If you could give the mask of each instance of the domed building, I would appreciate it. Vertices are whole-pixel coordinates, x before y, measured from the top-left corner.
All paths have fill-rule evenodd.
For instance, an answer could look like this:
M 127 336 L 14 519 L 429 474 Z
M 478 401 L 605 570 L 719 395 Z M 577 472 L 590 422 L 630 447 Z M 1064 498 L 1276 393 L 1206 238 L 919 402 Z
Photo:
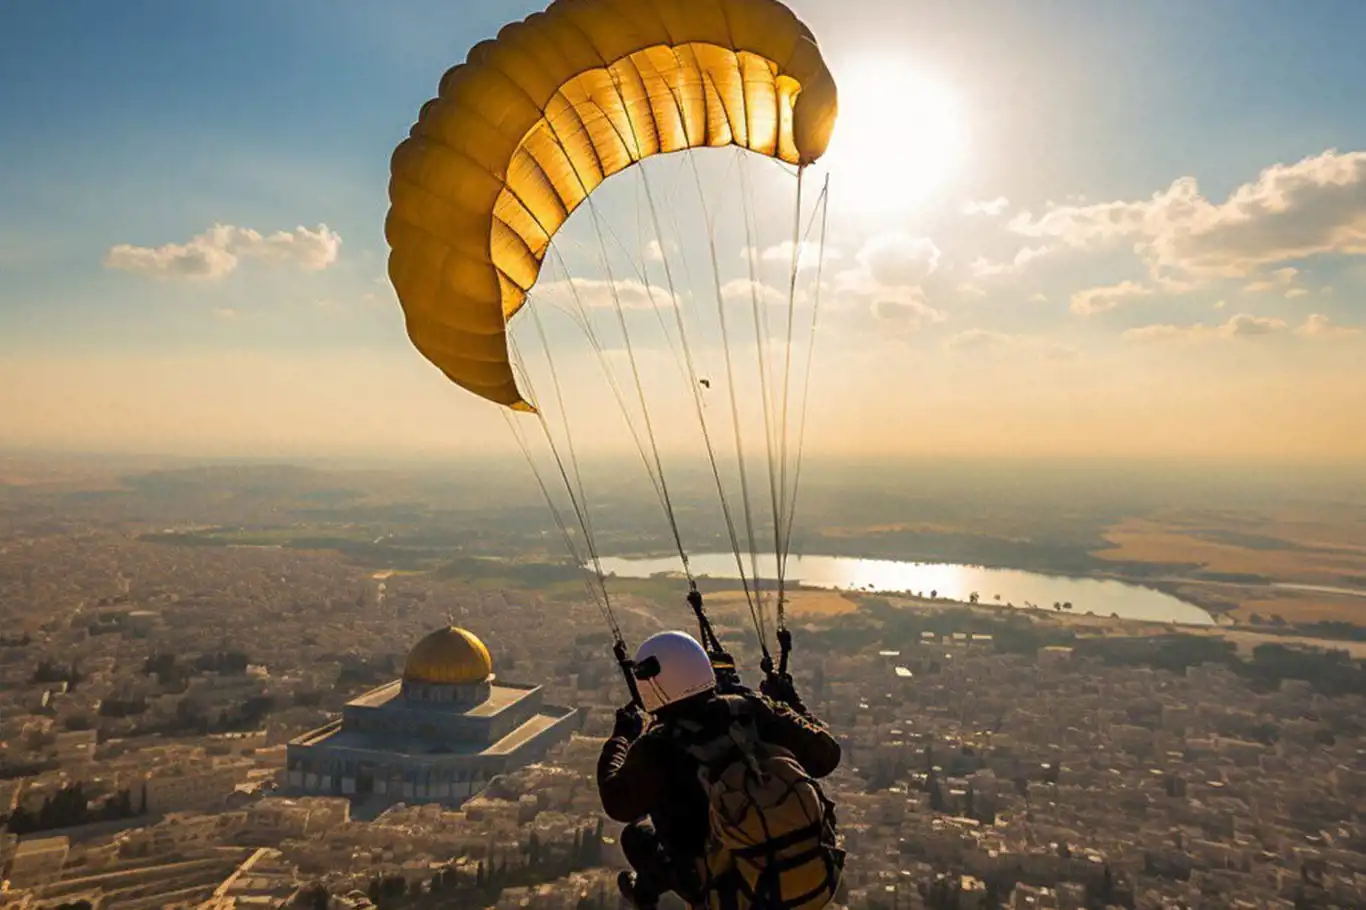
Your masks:
M 497 681 L 488 649 L 475 634 L 453 626 L 434 631 L 419 641 L 408 655 L 402 677 L 365 693 L 347 704 L 341 718 L 287 744 L 287 786 L 295 793 L 350 796 L 369 804 L 439 802 L 458 803 L 479 792 L 493 776 L 532 763 L 579 726 L 577 709 L 544 704 L 541 686 Z

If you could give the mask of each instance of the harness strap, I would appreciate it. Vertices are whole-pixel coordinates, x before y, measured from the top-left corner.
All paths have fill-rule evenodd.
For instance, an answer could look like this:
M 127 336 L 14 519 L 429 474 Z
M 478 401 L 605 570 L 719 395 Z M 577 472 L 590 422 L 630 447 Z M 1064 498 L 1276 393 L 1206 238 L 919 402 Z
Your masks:
M 784 908 L 799 907 L 825 893 L 834 895 L 838 888 L 838 879 L 833 870 L 833 866 L 827 860 L 827 877 L 826 882 L 804 894 L 782 900 L 778 907 Z
M 748 859 L 773 854 L 813 839 L 819 840 L 825 831 L 823 821 L 813 823 L 807 826 L 761 844 L 731 851 L 737 858 Z

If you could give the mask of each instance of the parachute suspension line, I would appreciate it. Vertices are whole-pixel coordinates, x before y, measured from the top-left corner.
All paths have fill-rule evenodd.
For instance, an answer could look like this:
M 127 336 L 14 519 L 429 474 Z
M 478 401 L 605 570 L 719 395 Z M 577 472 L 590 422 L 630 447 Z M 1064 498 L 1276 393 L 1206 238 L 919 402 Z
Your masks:
M 775 522 L 778 598 L 776 622 L 780 630 L 786 628 L 784 594 L 785 589 L 786 547 L 783 533 L 784 515 L 788 507 L 788 443 L 790 382 L 792 365 L 793 334 L 796 315 L 796 296 L 800 256 L 803 244 L 802 227 L 802 208 L 804 167 L 797 171 L 795 210 L 793 224 L 792 252 L 788 291 L 787 333 L 784 356 L 779 445 L 780 499 Z
M 752 587 L 750 575 L 745 566 L 735 520 L 720 468 L 720 464 L 707 419 L 702 387 L 703 381 L 699 375 L 687 339 L 687 332 L 677 294 L 671 290 L 672 306 L 676 326 L 682 340 L 682 360 L 685 382 L 689 386 L 694 409 L 702 434 L 728 537 L 737 568 L 737 574 L 762 647 L 763 639 L 762 625 L 758 618 L 757 587 Z M 650 196 L 649 186 L 642 170 L 642 184 L 645 188 L 657 242 L 663 251 L 662 230 L 654 201 Z M 719 642 L 702 612 L 700 602 L 688 601 L 697 613 L 704 637 L 710 637 L 716 649 L 720 650 Z M 688 285 L 692 286 L 692 271 L 685 254 L 679 251 Z M 663 257 L 666 284 L 672 289 L 674 283 L 665 250 Z M 681 235 L 676 207 L 672 212 L 675 231 Z M 692 148 L 685 152 L 688 162 L 692 162 Z
M 658 209 L 648 176 L 642 166 L 640 176 L 657 242 L 661 245 L 662 265 L 683 353 L 695 411 L 699 423 L 732 548 L 736 561 L 750 614 L 763 655 L 768 655 L 761 605 L 758 600 L 757 564 L 753 591 L 746 575 L 737 532 L 722 478 L 715 448 L 705 416 L 700 382 L 667 252 L 664 248 L 664 239 Z M 689 147 L 687 154 L 705 209 L 706 202 L 695 160 Z M 599 107 L 605 121 L 610 124 L 625 148 L 631 148 L 611 117 Z M 712 240 L 713 274 L 717 276 L 718 304 L 719 298 L 719 275 L 713 235 Z M 681 122 L 686 124 L 681 103 L 671 86 L 670 93 L 678 110 Z M 614 74 L 613 85 L 621 102 L 626 104 L 618 78 Z M 647 292 L 653 302 L 653 292 L 647 276 L 643 276 Z M 638 154 L 639 142 L 632 125 L 632 139 Z M 748 523 L 748 496 L 745 492 L 746 519 Z M 735 403 L 732 381 L 731 399 L 733 408 Z M 749 537 L 753 542 L 752 528 Z
M 697 586 L 682 539 L 667 483 L 638 364 L 619 294 L 612 271 L 603 229 L 603 221 L 590 193 L 585 193 L 585 201 L 588 205 L 619 326 L 622 333 L 654 462 L 658 491 L 691 592 L 696 591 Z M 635 132 L 635 125 L 631 120 L 632 145 L 634 149 L 634 161 L 644 175 L 640 141 Z M 647 274 L 642 276 L 647 295 L 657 310 L 653 290 Z M 613 84 L 619 98 L 625 103 L 618 80 L 614 73 Z M 677 308 L 677 294 L 670 281 L 669 292 Z M 626 141 L 617 129 L 613 120 L 607 117 L 624 146 Z M 658 239 L 662 258 L 664 254 L 664 241 L 661 235 Z M 686 336 L 682 342 L 686 350 Z M 618 244 L 625 248 L 618 237 Z
M 784 576 L 789 555 L 803 460 L 807 423 L 811 378 L 820 308 L 828 222 L 829 192 L 830 180 L 827 174 L 818 203 L 821 218 L 813 298 L 812 316 L 809 331 L 807 356 L 802 384 L 801 405 L 790 497 L 787 503 L 784 538 L 779 570 L 780 577 Z M 816 216 L 813 210 L 811 222 L 806 233 L 808 237 Z
M 523 433 L 507 410 L 499 408 L 499 412 L 518 445 L 534 476 L 553 518 L 576 565 L 584 569 L 583 583 L 587 593 L 596 606 L 616 638 L 620 639 L 620 631 L 606 601 L 605 585 L 601 576 L 597 576 L 598 588 L 590 583 L 585 559 L 575 544 L 567 521 L 557 505 L 533 456 L 529 445 Z
M 635 209 L 637 236 L 636 262 L 639 263 L 638 275 L 648 295 L 652 286 L 649 274 L 644 209 L 642 187 L 642 182 L 638 180 L 636 184 L 636 194 Z M 651 307 L 654 312 L 662 334 L 668 345 L 681 379 L 685 383 L 689 382 L 683 354 L 670 331 L 662 308 L 656 305 Z M 658 246 L 660 260 L 668 255 L 668 249 L 663 238 L 656 237 L 654 241 Z M 690 277 L 691 271 L 688 266 L 687 259 L 680 245 L 679 250 L 686 276 Z M 677 229 L 675 211 L 675 234 L 682 235 Z M 643 166 L 637 170 L 643 174 Z
M 752 559 L 753 576 L 746 581 L 738 536 L 722 479 L 710 430 L 706 422 L 700 380 L 689 341 L 680 302 L 668 257 L 664 256 L 662 265 L 685 360 L 694 408 L 699 422 L 721 505 L 750 613 L 762 653 L 768 655 L 767 640 L 758 593 L 758 576 L 757 563 Z M 657 204 L 647 175 L 641 170 L 641 177 L 653 226 L 661 244 L 663 234 Z M 712 257 L 718 303 L 721 299 L 714 235 L 709 226 Z M 742 496 L 744 500 L 746 522 L 753 552 L 753 533 L 748 504 L 748 496 L 742 478 Z M 727 350 L 728 380 L 733 407 L 736 399 Z M 725 331 L 723 314 L 723 336 Z
M 564 404 L 563 392 L 541 316 L 537 308 L 531 307 L 531 313 L 538 336 L 544 350 L 549 367 L 552 386 L 563 422 L 570 467 L 573 475 L 574 486 L 570 489 L 571 499 L 574 503 L 585 535 L 585 542 L 595 570 L 601 580 L 603 575 L 583 482 L 581 470 L 574 443 L 567 410 Z M 549 423 L 545 416 L 544 409 L 538 408 L 536 413 L 547 439 L 552 439 Z M 561 473 L 564 474 L 564 463 L 556 454 Z M 567 487 L 571 481 L 567 475 L 563 477 Z M 535 396 L 534 390 L 529 384 L 527 389 Z M 577 490 L 577 499 L 572 495 Z
M 614 393 L 666 516 L 691 590 L 696 590 L 696 585 L 683 543 L 669 492 L 635 353 L 615 279 L 612 271 L 603 231 L 603 222 L 593 199 L 576 168 L 571 168 L 589 209 L 604 271 L 626 348 L 653 460 L 652 466 L 603 347 L 562 256 L 557 249 L 556 256 L 565 275 L 585 334 L 596 352 L 601 366 Z M 574 161 L 553 126 L 550 131 L 568 161 Z M 549 347 L 545 339 L 543 327 L 537 315 L 537 323 L 549 359 Z M 556 378 L 557 397 L 559 392 L 558 378 Z M 644 280 L 645 287 L 649 290 L 649 282 Z M 566 416 L 566 434 L 569 429 Z
M 735 520 L 721 473 L 720 461 L 717 457 L 706 415 L 705 401 L 702 397 L 702 381 L 698 374 L 683 318 L 683 313 L 669 261 L 668 251 L 664 244 L 664 232 L 661 226 L 657 203 L 645 168 L 641 168 L 641 181 L 654 230 L 654 239 L 660 248 L 660 260 L 664 267 L 664 280 L 667 285 L 673 309 L 673 320 L 678 328 L 680 344 L 682 348 L 687 383 L 693 395 L 693 406 L 706 448 L 706 452 L 721 509 L 735 562 L 736 572 L 739 576 L 750 618 L 754 623 L 754 632 L 759 640 L 759 647 L 764 653 L 768 653 L 762 618 L 762 605 L 758 599 L 758 567 L 754 559 L 754 529 L 750 530 L 750 541 L 751 563 L 754 569 L 752 591 L 750 578 L 744 569 L 744 561 L 738 533 L 736 533 Z M 686 160 L 675 177 L 675 188 L 682 178 L 684 168 L 691 169 L 698 188 L 704 214 L 708 208 L 697 166 L 697 160 L 694 156 L 693 137 L 687 134 L 687 117 L 676 86 L 668 85 L 669 97 L 683 127 L 687 145 L 683 155 Z M 688 602 L 698 614 L 698 622 L 703 625 L 702 630 L 703 638 L 710 636 L 716 642 L 716 637 L 703 617 L 699 598 L 689 597 Z M 693 272 L 688 264 L 687 257 L 679 247 L 689 286 L 693 283 Z M 642 275 L 642 281 L 653 300 L 653 287 L 647 275 Z M 624 101 L 619 81 L 613 76 L 613 85 L 620 100 Z M 672 208 L 674 228 L 682 235 L 679 229 L 678 209 Z M 743 499 L 747 522 L 749 520 L 749 497 L 746 492 Z M 712 250 L 713 275 L 720 275 L 716 268 L 716 253 Z M 725 180 L 729 179 L 729 167 L 721 184 L 717 189 L 717 193 L 724 189 Z M 634 134 L 635 126 L 632 122 L 632 138 L 639 147 L 639 139 Z M 683 66 L 678 56 L 678 49 L 672 49 L 673 57 Z M 608 123 L 613 123 L 613 130 L 617 130 L 614 121 L 608 117 Z M 731 391 L 731 398 L 734 405 L 735 392 Z M 617 137 L 626 145 L 618 130 Z M 642 256 L 642 269 L 646 267 Z M 668 338 L 668 328 L 664 335 Z
M 602 591 L 604 615 L 615 637 L 621 639 L 620 627 L 612 610 L 590 517 L 587 510 L 581 476 L 567 416 L 565 415 L 565 432 L 570 460 L 577 485 L 573 482 L 542 408 L 537 408 L 536 415 L 569 498 L 585 540 L 585 545 L 594 574 Z M 558 376 L 538 311 L 532 306 L 531 311 L 546 354 L 554 387 L 562 414 L 564 414 L 563 400 Z M 533 401 L 538 399 L 529 372 L 522 368 L 522 378 Z M 524 363 L 519 346 L 510 334 L 508 341 L 518 361 Z
M 686 157 L 693 173 L 698 196 L 708 227 L 708 245 L 725 361 L 743 511 L 748 542 L 754 592 L 750 607 L 761 649 L 763 670 L 767 673 L 771 663 L 765 629 L 761 584 L 762 578 L 758 563 L 758 551 L 739 414 L 732 352 L 721 284 L 719 260 L 716 245 L 716 216 L 712 213 L 721 209 L 720 202 L 714 207 L 709 204 L 690 140 Z M 743 185 L 745 175 L 743 153 L 738 147 L 718 190 L 719 195 L 729 178 L 731 166 L 738 166 L 739 177 Z M 670 94 L 681 123 L 687 124 L 683 103 L 674 87 L 669 85 Z M 737 563 L 742 580 L 745 575 L 738 542 L 734 546 Z M 716 479 L 724 507 L 725 497 L 719 473 Z M 703 416 L 699 394 L 699 420 Z M 713 82 L 711 89 L 721 96 Z M 704 72 L 703 77 L 710 83 L 710 78 Z M 748 123 L 748 110 L 745 115 Z
M 617 402 L 655 492 L 672 525 L 672 506 L 666 489 L 663 485 L 637 427 L 624 393 L 608 360 L 606 349 L 593 326 L 576 286 L 570 280 L 569 284 L 571 297 L 574 302 L 574 311 L 564 311 L 584 333 L 596 353 L 600 366 Z M 559 251 L 555 249 L 555 254 L 566 274 L 567 270 Z
M 664 256 L 662 265 L 684 357 L 691 397 L 702 434 L 725 523 L 748 607 L 762 651 L 767 652 L 766 638 L 758 595 L 757 565 L 753 567 L 753 577 L 747 576 L 743 562 L 741 547 L 732 510 L 726 493 L 714 442 L 706 419 L 701 381 L 690 345 L 680 302 L 668 257 Z M 657 238 L 662 237 L 662 229 L 657 206 L 648 178 L 642 170 L 641 175 L 651 219 Z M 747 494 L 742 494 L 745 498 L 746 521 L 749 525 Z M 734 401 L 733 381 L 729 383 Z M 752 551 L 753 534 L 751 527 L 750 538 Z
M 745 525 L 748 539 L 754 590 L 754 598 L 751 604 L 751 617 L 754 622 L 764 661 L 770 661 L 763 611 L 760 576 L 757 559 L 757 546 L 753 520 L 735 380 L 735 372 L 720 276 L 719 256 L 717 251 L 715 221 L 708 206 L 699 170 L 694 159 L 692 165 L 694 176 L 707 225 L 708 245 L 712 268 L 713 286 L 719 318 L 736 450 L 736 455 Z
M 696 591 L 696 583 L 682 539 L 675 512 L 671 499 L 637 359 L 622 304 L 611 267 L 601 226 L 602 222 L 596 206 L 590 196 L 586 200 L 598 239 L 604 271 L 607 279 L 619 328 L 622 333 L 640 407 L 654 465 L 653 473 L 660 498 L 690 589 Z M 646 283 L 647 292 L 653 300 L 653 294 Z
M 752 203 L 753 194 L 746 170 L 742 165 L 740 171 L 746 240 L 747 260 L 763 416 L 773 534 L 775 565 L 781 562 L 782 498 L 779 487 L 779 472 L 776 459 L 775 444 L 774 396 L 770 384 L 771 372 L 767 348 L 769 336 L 766 304 L 761 303 L 758 290 L 759 282 L 755 264 L 759 247 Z M 783 579 L 779 571 L 776 590 L 776 627 L 783 629 Z M 766 673 L 771 671 L 771 666 L 763 668 Z
M 700 426 L 738 574 L 762 653 L 767 657 L 768 652 L 759 591 L 759 577 L 752 526 L 749 516 L 749 500 L 743 470 L 743 457 L 740 455 L 742 496 L 750 544 L 753 589 L 745 569 L 740 540 L 708 423 L 700 380 L 687 338 L 687 333 L 664 242 L 657 204 L 646 173 L 641 169 L 641 182 L 644 189 L 670 295 L 687 367 L 687 378 L 692 394 L 695 413 Z M 686 167 L 692 171 L 705 217 L 709 210 L 694 152 L 692 137 L 686 134 L 688 119 L 676 87 L 669 83 L 668 89 L 687 140 Z M 711 262 L 720 306 L 719 271 L 714 238 L 714 225 L 708 225 L 711 236 Z M 696 601 L 690 597 L 689 602 L 698 614 L 700 624 L 704 622 L 699 597 Z M 692 276 L 687 257 L 682 255 L 683 265 L 691 287 Z M 733 416 L 735 412 L 734 382 L 729 384 Z M 678 214 L 676 206 L 673 210 L 674 227 L 678 231 Z M 723 189 L 730 172 L 729 166 L 717 193 Z M 710 627 L 707 623 L 703 629 L 704 638 L 710 632 Z M 672 49 L 676 61 L 681 65 L 676 48 Z M 729 350 L 727 346 L 727 368 L 730 376 Z M 621 89 L 613 78 L 619 97 Z M 722 317 L 723 335 L 725 327 L 723 312 Z M 737 423 L 737 448 L 739 443 Z

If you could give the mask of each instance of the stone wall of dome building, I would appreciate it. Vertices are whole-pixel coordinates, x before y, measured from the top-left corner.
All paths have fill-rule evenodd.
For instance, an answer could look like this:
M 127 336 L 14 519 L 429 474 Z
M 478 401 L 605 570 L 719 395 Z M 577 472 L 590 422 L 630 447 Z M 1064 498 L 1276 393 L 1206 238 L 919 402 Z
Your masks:
M 458 704 L 446 699 L 424 699 L 413 696 L 442 694 L 443 687 L 435 686 L 418 688 L 409 683 L 395 681 L 346 705 L 342 711 L 345 729 L 376 737 L 395 737 L 406 736 L 485 747 L 493 744 L 542 711 L 545 694 L 540 686 L 500 682 L 496 685 L 507 705 L 496 712 L 451 711 Z M 484 686 L 484 698 L 472 706 L 486 703 L 490 687 Z
M 287 752 L 287 786 L 293 792 L 316 795 L 333 795 L 364 798 L 373 797 L 391 801 L 462 801 L 480 792 L 494 776 L 520 768 L 542 758 L 553 746 L 565 740 L 580 726 L 580 714 L 575 710 L 558 706 L 546 706 L 545 714 L 555 713 L 556 719 L 507 752 L 416 754 L 332 745 L 326 741 L 343 728 L 340 720 L 289 744 Z
M 312 795 L 332 795 L 361 798 L 374 797 L 386 801 L 462 801 L 480 792 L 492 778 L 504 770 L 502 760 L 490 761 L 480 756 L 457 757 L 449 756 L 434 760 L 400 755 L 348 754 L 346 750 L 327 750 L 316 753 L 300 750 L 297 756 L 292 748 L 289 760 L 288 783 L 290 791 Z

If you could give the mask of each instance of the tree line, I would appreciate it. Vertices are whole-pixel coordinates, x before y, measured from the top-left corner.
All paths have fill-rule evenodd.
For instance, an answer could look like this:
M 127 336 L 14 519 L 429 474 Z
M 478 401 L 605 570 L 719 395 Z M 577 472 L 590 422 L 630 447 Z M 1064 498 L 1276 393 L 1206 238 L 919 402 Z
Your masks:
M 4 828 L 14 835 L 24 835 L 93 823 L 118 820 L 146 815 L 147 799 L 145 784 L 136 803 L 129 789 L 120 790 L 94 808 L 81 782 L 75 782 L 44 798 L 39 809 L 31 810 L 21 805 L 10 814 Z

